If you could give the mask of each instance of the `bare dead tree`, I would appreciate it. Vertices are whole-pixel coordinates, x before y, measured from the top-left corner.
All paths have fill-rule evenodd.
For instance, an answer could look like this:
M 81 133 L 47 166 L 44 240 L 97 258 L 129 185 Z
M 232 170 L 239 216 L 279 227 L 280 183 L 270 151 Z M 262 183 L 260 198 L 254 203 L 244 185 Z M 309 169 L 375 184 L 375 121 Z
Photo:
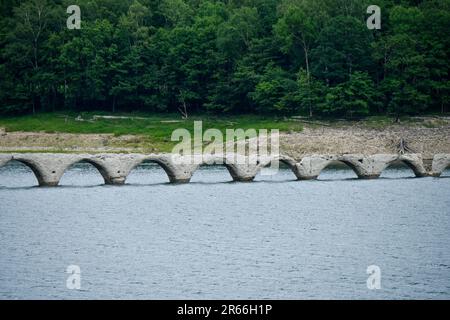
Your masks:
M 392 143 L 395 145 L 396 152 L 400 154 L 411 153 L 415 153 L 415 152 L 410 146 L 409 148 L 409 143 L 403 138 L 401 138 L 398 142 L 394 143 L 396 142 Z
M 46 30 L 49 20 L 50 11 L 46 0 L 34 0 L 23 4 L 16 9 L 15 13 L 19 19 L 20 23 L 16 26 L 16 30 L 18 37 L 24 45 L 24 46 L 29 48 L 27 53 L 25 55 L 31 66 L 33 74 L 37 74 L 40 66 L 39 59 L 40 61 L 40 47 L 44 31 Z M 35 82 L 30 82 L 30 92 L 32 95 L 33 115 L 36 111 L 36 99 L 39 99 L 37 93 L 40 90 L 41 84 L 39 80 Z
M 178 109 L 179 110 L 181 114 L 183 119 L 188 119 L 188 114 L 187 107 L 185 99 L 185 92 L 180 89 L 179 92 L 179 97 L 181 101 L 181 105 L 182 104 Z

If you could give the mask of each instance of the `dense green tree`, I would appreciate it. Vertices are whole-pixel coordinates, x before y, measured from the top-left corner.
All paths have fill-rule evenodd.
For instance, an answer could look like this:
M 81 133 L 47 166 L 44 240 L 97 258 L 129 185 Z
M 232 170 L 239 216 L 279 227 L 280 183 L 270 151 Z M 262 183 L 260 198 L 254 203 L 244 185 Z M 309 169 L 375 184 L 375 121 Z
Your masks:
M 69 0 L 0 0 L 0 113 L 16 114 L 63 110 L 89 110 L 167 112 L 179 112 L 184 118 L 198 112 L 233 113 L 295 114 L 354 118 L 372 114 L 392 114 L 398 118 L 402 115 L 430 112 L 448 112 L 450 85 L 449 73 L 450 23 L 450 0 L 430 0 L 416 1 L 379 0 L 382 13 L 382 30 L 368 30 L 366 25 L 368 0 L 79 0 L 82 22 L 80 30 L 67 30 L 66 25 L 66 8 L 73 3 Z
M 292 104 L 293 100 L 288 97 L 294 97 L 298 89 L 296 81 L 290 78 L 289 74 L 281 68 L 273 65 L 268 65 L 260 80 L 256 86 L 255 91 L 251 93 L 251 97 L 255 102 L 259 111 L 264 112 L 291 113 L 295 110 L 295 105 Z
M 330 19 L 318 37 L 318 44 L 311 54 L 313 61 L 315 62 L 313 70 L 315 75 L 323 80 L 328 84 L 332 85 L 347 81 L 352 73 L 356 71 L 371 70 L 372 64 L 370 47 L 371 35 L 363 21 L 350 16 L 338 16 L 338 17 Z
M 322 112 L 326 112 L 328 114 L 338 116 L 344 116 L 349 118 L 360 117 L 368 115 L 372 104 L 376 103 L 376 94 L 373 82 L 367 73 L 359 72 L 354 72 L 350 77 L 348 81 L 342 83 L 334 87 L 330 88 L 326 96 L 325 103 L 322 108 Z

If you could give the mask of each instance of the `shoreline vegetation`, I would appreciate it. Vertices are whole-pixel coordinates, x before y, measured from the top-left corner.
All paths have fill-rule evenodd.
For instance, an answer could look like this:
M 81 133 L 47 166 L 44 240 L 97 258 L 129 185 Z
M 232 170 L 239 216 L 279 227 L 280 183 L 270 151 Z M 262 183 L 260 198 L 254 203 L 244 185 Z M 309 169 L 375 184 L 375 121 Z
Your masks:
M 157 153 L 170 152 L 177 142 L 171 141 L 172 132 L 179 128 L 193 129 L 195 120 L 202 120 L 204 129 L 278 129 L 282 134 L 280 140 L 281 151 L 295 158 L 310 154 L 378 153 L 417 152 L 428 158 L 437 153 L 450 153 L 449 110 L 449 50 L 450 0 L 399 1 L 385 0 L 378 2 L 380 28 L 369 28 L 371 2 L 364 0 L 160 0 L 78 0 L 81 28 L 68 28 L 67 2 L 58 0 L 11 0 L 0 3 L 0 152 L 84 152 Z
M 450 0 L 397 1 L 383 0 L 378 2 L 380 27 L 373 31 L 368 25 L 372 16 L 367 13 L 373 2 L 366 0 L 125 0 L 77 0 L 81 14 L 80 29 L 67 28 L 67 2 L 59 0 L 9 0 L 0 3 L 0 115 L 38 114 L 48 112 L 90 111 L 164 113 L 177 113 L 190 118 L 196 114 L 213 114 L 220 115 L 249 114 L 285 117 L 296 115 L 353 119 L 390 114 L 397 117 L 449 112 L 449 50 Z
M 77 153 L 169 153 L 178 142 L 171 141 L 171 134 L 175 129 L 184 128 L 192 132 L 194 128 L 194 121 L 203 121 L 203 132 L 213 127 L 225 133 L 226 129 L 280 129 L 280 148 L 282 152 L 297 159 L 309 154 L 334 154 L 357 153 L 365 154 L 386 153 L 397 153 L 400 144 L 405 143 L 410 151 L 422 154 L 426 160 L 438 153 L 450 153 L 450 116 L 439 116 L 403 117 L 399 123 L 389 117 L 369 117 L 362 120 L 335 120 L 313 119 L 298 117 L 270 117 L 246 115 L 220 117 L 212 115 L 195 115 L 188 119 L 181 119 L 178 114 L 110 113 L 88 112 L 84 113 L 42 113 L 34 116 L 10 117 L 0 117 L 0 152 L 14 152 L 19 153 L 32 152 Z

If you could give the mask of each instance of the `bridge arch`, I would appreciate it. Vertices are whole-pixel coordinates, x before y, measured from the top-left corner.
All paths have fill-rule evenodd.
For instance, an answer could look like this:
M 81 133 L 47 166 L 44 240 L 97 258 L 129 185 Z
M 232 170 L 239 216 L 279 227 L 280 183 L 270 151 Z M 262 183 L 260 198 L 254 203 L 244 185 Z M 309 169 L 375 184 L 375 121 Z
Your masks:
M 431 175 L 435 177 L 439 177 L 440 176 L 449 168 L 450 168 L 450 154 L 438 154 L 434 156 L 432 164 L 432 170 Z
M 331 166 L 340 164 L 343 165 L 348 168 L 355 174 L 357 178 L 361 178 L 361 174 L 359 168 L 353 163 L 352 162 L 340 159 L 332 159 L 334 160 L 329 160 L 325 162 L 320 170 L 319 174 L 317 175 L 317 179 L 322 175 L 323 171 L 324 171 Z
M 63 173 L 60 180 L 61 180 L 68 171 L 75 165 L 81 163 L 86 163 L 92 165 L 101 175 L 106 185 L 107 184 L 111 184 L 111 177 L 109 173 L 107 168 L 102 164 L 97 161 L 91 159 L 86 157 L 84 157 L 71 162 L 64 168 Z
M 407 159 L 396 159 L 396 160 L 388 162 L 385 166 L 381 172 L 381 176 L 382 176 L 386 173 L 387 169 L 391 168 L 397 165 L 411 170 L 415 177 L 419 177 L 423 176 L 423 174 L 419 165 L 418 165 L 412 161 Z
M 286 166 L 290 169 L 295 176 L 295 177 L 299 178 L 297 166 L 297 164 L 295 160 L 289 157 L 283 156 L 279 156 L 281 157 L 271 157 L 264 160 L 261 160 L 258 164 L 258 174 L 261 174 L 261 171 L 266 168 L 270 166 L 273 162 L 277 162 Z
M 232 165 L 225 163 L 219 163 L 221 162 L 216 163 L 212 163 L 202 162 L 197 168 L 194 172 L 193 171 L 192 177 L 196 176 L 196 173 L 204 168 L 213 167 L 221 168 L 225 168 L 228 173 L 233 181 L 241 181 L 239 173 L 236 168 Z
M 440 174 L 440 176 L 446 177 L 450 177 L 450 162 L 446 165 L 448 166 L 445 166 Z
M 34 176 L 36 179 L 39 185 L 43 185 L 45 183 L 44 176 L 44 175 L 40 168 L 34 163 L 25 159 L 15 159 L 11 158 L 2 164 L 0 167 L 4 167 L 14 162 L 19 163 L 23 165 L 32 171 Z
M 450 177 L 450 160 L 446 163 L 440 166 L 437 171 L 434 171 L 430 174 L 434 177 Z
M 164 171 L 170 182 L 177 182 L 177 178 L 176 173 L 169 163 L 161 159 L 155 158 L 151 157 L 153 158 L 144 158 L 140 160 L 133 165 L 129 171 L 126 176 L 127 179 L 133 172 L 137 168 L 140 166 L 145 163 L 150 163 L 155 164 L 162 168 Z
M 413 161 L 412 161 L 408 159 L 399 159 L 399 161 L 403 163 L 411 169 L 414 173 L 416 177 L 421 177 L 425 175 L 423 175 L 423 171 L 420 166 L 421 165 L 419 165 Z

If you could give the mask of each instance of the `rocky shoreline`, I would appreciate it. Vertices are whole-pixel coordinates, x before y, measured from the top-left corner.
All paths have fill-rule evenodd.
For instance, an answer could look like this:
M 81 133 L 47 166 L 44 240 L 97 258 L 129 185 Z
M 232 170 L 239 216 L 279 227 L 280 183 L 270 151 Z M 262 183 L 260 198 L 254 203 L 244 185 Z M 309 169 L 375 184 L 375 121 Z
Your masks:
M 362 154 L 366 155 L 399 153 L 401 147 L 406 148 L 408 152 L 421 154 L 424 160 L 431 160 L 434 155 L 443 153 L 450 154 L 450 124 L 437 127 L 393 125 L 379 129 L 356 126 L 305 126 L 303 131 L 298 133 L 283 133 L 280 138 L 280 152 L 295 159 L 300 159 L 306 156 L 318 154 Z M 32 132 L 6 132 L 0 128 L 0 152 L 63 152 L 114 153 L 157 153 L 161 152 L 146 141 L 144 137 L 133 135 L 115 136 L 111 134 L 76 134 Z
M 281 138 L 281 149 L 286 154 L 296 159 L 313 154 L 367 154 L 365 155 L 398 153 L 401 145 L 405 146 L 410 153 L 416 153 L 421 154 L 424 159 L 431 160 L 435 154 L 444 153 L 450 153 L 450 126 L 436 128 L 416 127 L 403 127 L 393 126 L 388 128 L 378 129 L 372 129 L 356 127 L 330 128 L 305 128 L 303 132 L 286 135 Z

